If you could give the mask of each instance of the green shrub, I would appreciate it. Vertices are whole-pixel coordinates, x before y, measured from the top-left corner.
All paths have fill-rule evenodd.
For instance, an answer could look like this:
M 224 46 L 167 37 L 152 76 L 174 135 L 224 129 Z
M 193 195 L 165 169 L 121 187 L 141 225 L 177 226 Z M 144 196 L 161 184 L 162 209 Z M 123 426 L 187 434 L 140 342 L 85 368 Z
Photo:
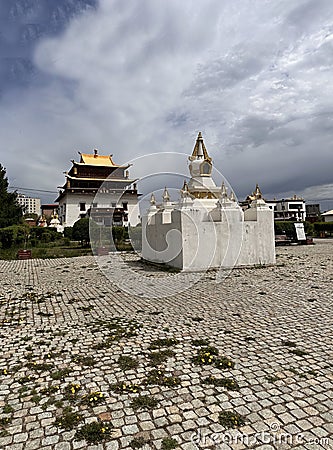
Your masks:
M 296 230 L 294 225 L 295 221 L 276 221 L 274 224 L 275 234 L 277 235 L 281 235 L 285 234 L 289 239 L 297 239 Z
M 327 233 L 331 236 L 333 232 L 333 222 L 317 222 L 313 224 L 315 233 L 318 236 L 322 234 L 323 233 Z
M 14 246 L 22 245 L 27 238 L 29 229 L 23 225 L 12 225 L 12 226 L 0 229 L 0 244 L 1 248 L 8 249 Z
M 310 222 L 306 221 L 304 223 L 305 234 L 308 236 L 312 236 L 314 233 L 314 224 Z
M 38 241 L 44 243 L 54 242 L 57 240 L 62 238 L 62 235 L 54 228 L 43 227 L 39 227 L 35 226 L 37 227 L 31 227 L 29 233 L 29 239 L 31 243 L 31 240 Z
M 82 245 L 87 245 L 90 241 L 89 229 L 90 223 L 90 219 L 88 218 L 83 218 L 74 223 L 72 233 L 72 238 L 77 241 L 80 241 Z
M 70 240 L 74 239 L 73 238 L 73 227 L 65 227 L 64 230 L 64 237 L 69 239 Z
M 112 229 L 112 236 L 115 243 L 118 243 L 123 241 L 126 239 L 125 235 L 127 234 L 128 237 L 128 234 L 125 228 L 120 226 L 113 226 Z

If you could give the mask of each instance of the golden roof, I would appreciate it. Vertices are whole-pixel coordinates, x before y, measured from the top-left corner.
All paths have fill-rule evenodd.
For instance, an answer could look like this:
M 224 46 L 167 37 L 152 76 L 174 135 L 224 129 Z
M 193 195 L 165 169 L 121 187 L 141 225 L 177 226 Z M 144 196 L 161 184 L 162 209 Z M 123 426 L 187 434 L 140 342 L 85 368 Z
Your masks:
M 80 153 L 81 158 L 79 162 L 85 164 L 90 165 L 101 166 L 116 167 L 120 167 L 114 163 L 112 159 L 112 155 L 99 155 L 97 151 L 98 150 L 94 150 L 94 154 L 90 154 Z

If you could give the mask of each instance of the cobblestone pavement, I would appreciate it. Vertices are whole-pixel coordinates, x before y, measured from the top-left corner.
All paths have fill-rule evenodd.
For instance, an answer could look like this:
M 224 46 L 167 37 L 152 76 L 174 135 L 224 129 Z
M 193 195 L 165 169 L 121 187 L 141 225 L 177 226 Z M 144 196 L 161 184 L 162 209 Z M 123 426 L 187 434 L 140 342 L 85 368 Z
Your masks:
M 333 402 L 332 321 L 333 241 L 323 240 L 312 246 L 278 247 L 276 267 L 235 270 L 220 284 L 215 283 L 213 271 L 206 274 L 201 281 L 186 291 L 167 298 L 144 298 L 126 293 L 102 274 L 93 257 L 67 259 L 0 262 L 0 332 L 2 347 L 0 362 L 0 449 L 22 450 L 121 449 L 129 448 L 164 449 L 180 448 L 186 450 L 199 448 L 240 449 L 333 449 Z M 172 281 L 173 274 L 145 268 L 138 262 L 136 271 L 142 273 L 142 282 L 159 277 Z M 100 443 L 90 443 L 95 439 L 105 439 Z

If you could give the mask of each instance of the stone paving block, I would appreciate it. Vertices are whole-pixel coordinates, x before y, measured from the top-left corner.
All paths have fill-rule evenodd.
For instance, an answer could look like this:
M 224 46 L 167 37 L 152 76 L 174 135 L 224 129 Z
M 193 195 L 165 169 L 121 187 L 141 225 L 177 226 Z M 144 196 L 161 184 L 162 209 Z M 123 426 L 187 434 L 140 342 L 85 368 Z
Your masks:
M 67 442 L 59 442 L 61 443 L 57 443 L 54 447 L 54 450 L 70 450 L 70 444 Z

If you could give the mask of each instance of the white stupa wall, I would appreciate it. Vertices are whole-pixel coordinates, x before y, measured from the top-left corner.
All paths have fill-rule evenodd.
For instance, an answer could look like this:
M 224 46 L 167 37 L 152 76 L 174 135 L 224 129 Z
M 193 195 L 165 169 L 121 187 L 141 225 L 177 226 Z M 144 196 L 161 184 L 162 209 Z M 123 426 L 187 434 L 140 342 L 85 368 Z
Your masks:
M 238 263 L 239 266 L 246 265 L 250 265 L 275 264 L 276 260 L 275 253 L 274 218 L 274 214 L 272 210 L 267 207 L 258 206 L 258 207 L 249 208 L 244 214 L 244 229 L 242 245 L 242 251 Z
M 157 263 L 161 263 L 182 269 L 183 252 L 183 248 L 181 232 L 181 228 L 180 211 L 174 210 L 164 214 L 161 211 L 154 214 L 149 214 L 142 217 L 142 256 L 145 260 Z
M 144 259 L 158 263 L 163 263 L 185 271 L 198 271 L 210 268 L 227 268 L 258 265 L 269 265 L 275 263 L 275 255 L 273 213 L 270 209 L 255 207 L 244 214 L 238 206 L 232 209 L 221 209 L 220 220 L 216 221 L 202 219 L 207 216 L 206 212 L 199 209 L 193 208 L 174 210 L 167 215 L 162 212 L 158 212 L 150 217 L 146 216 L 143 219 L 143 227 L 147 229 L 143 235 L 142 255 Z

